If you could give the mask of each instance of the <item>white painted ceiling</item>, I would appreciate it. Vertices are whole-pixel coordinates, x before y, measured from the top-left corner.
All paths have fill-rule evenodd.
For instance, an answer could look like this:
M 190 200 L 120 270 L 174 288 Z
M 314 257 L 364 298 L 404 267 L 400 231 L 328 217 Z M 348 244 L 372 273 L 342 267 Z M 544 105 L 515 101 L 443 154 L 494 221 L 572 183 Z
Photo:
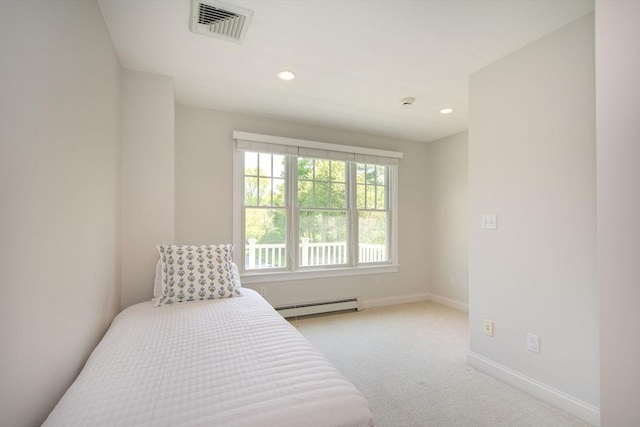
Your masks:
M 384 1 L 322 0 L 230 0 L 226 3 L 253 10 L 254 14 L 244 43 L 240 44 L 191 33 L 189 29 L 190 0 L 99 0 L 100 6 L 123 67 L 174 77 L 176 103 L 288 120 L 426 142 L 467 130 L 468 115 L 468 79 L 470 75 L 504 56 L 592 11 L 594 0 L 388 0 Z M 288 82 L 277 80 L 276 73 L 284 68 L 295 72 L 298 78 Z M 412 108 L 401 108 L 399 100 L 408 96 L 417 98 Z M 441 115 L 438 110 L 447 105 L 456 109 L 452 115 Z

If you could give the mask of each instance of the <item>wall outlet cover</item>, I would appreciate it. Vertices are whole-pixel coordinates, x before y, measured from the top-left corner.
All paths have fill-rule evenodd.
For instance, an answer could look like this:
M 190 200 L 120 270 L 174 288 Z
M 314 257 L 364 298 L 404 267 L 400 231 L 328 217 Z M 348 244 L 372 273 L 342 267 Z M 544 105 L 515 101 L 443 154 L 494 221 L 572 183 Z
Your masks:
M 483 334 L 493 337 L 494 331 L 493 325 L 493 321 L 484 318 L 483 323 Z
M 532 352 L 538 353 L 539 351 L 539 337 L 536 335 L 528 332 L 527 337 L 527 349 Z

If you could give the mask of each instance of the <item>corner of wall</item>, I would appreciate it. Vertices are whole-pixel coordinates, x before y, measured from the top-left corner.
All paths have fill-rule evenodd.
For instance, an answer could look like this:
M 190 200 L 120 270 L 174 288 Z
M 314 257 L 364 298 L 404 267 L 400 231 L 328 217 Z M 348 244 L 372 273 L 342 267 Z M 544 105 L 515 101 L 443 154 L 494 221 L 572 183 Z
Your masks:
M 468 226 L 467 222 L 468 214 L 468 132 L 463 132 L 428 144 L 427 179 L 428 204 L 426 222 L 428 231 L 428 291 L 434 301 L 467 311 L 468 297 Z
M 121 88 L 122 184 L 122 272 L 121 309 L 152 298 L 155 266 L 158 256 L 155 250 L 156 245 L 174 242 L 175 204 L 175 104 L 173 78 L 129 70 L 124 70 Z

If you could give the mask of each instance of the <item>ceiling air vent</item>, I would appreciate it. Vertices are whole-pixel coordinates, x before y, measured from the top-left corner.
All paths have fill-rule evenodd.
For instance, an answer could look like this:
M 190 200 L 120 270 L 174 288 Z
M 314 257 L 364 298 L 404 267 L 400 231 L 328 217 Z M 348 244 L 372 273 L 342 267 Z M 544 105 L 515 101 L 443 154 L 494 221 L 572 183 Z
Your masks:
M 244 39 L 249 24 L 254 11 L 252 11 L 213 0 L 192 0 L 190 27 L 192 32 L 241 43 Z

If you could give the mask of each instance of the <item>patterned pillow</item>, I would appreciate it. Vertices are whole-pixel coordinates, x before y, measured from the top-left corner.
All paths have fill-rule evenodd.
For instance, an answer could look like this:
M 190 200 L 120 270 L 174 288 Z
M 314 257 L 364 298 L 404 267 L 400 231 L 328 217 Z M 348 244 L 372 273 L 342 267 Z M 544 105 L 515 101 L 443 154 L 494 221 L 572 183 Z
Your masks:
M 157 247 L 162 265 L 162 293 L 155 303 L 156 306 L 185 302 L 232 297 L 242 295 L 235 285 L 232 268 L 232 258 L 233 244 L 220 244 L 218 245 L 192 246 L 162 245 Z

